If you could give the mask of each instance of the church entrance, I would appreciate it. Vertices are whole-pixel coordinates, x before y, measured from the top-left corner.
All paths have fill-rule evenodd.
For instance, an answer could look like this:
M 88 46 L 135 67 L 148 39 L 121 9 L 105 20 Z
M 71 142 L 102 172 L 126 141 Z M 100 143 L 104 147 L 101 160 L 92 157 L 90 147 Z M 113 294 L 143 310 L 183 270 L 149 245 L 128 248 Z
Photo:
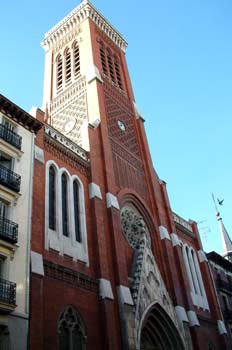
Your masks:
M 140 350 L 185 350 L 180 336 L 174 324 L 170 318 L 165 311 L 161 308 L 159 304 L 155 304 L 147 313 L 144 319 L 142 326 L 140 340 Z

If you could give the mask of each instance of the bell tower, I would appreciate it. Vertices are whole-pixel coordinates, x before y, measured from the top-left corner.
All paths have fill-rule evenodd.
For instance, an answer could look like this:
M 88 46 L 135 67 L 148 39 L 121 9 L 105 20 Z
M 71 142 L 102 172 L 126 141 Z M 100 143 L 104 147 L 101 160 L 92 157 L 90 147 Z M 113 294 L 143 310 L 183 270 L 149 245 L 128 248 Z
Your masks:
M 99 13 L 88 0 L 83 0 L 81 4 L 49 31 L 45 35 L 42 45 L 45 51 L 45 65 L 44 80 L 43 103 L 42 107 L 46 112 L 47 118 L 47 122 L 55 128 L 66 135 L 70 139 L 87 150 L 89 146 L 87 132 L 87 124 L 101 119 L 101 115 L 96 82 L 105 80 L 110 87 L 117 90 L 119 95 L 123 97 L 127 94 L 126 78 L 123 66 L 124 62 L 122 60 L 127 44 L 120 34 Z M 125 128 L 123 121 L 118 120 L 118 128 Z

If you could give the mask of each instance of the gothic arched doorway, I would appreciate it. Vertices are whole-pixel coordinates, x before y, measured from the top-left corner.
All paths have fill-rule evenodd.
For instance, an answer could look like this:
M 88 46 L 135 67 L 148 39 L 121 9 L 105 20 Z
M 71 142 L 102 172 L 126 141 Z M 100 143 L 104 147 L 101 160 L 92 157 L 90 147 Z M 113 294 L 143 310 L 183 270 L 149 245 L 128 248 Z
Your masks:
M 140 350 L 184 350 L 184 346 L 178 331 L 175 326 L 171 319 L 159 304 L 156 303 L 149 309 L 144 318 L 142 322 L 140 337 Z

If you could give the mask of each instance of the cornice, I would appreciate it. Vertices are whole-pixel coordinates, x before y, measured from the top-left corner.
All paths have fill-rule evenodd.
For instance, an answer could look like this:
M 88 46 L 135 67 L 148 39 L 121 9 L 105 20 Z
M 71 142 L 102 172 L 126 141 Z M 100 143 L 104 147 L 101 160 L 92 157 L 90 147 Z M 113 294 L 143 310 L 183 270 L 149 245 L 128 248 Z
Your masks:
M 49 31 L 45 35 L 45 37 L 41 44 L 44 49 L 47 50 L 53 47 L 70 32 L 88 18 L 92 20 L 124 53 L 127 46 L 127 42 L 123 38 L 121 34 L 106 20 L 88 0 L 83 0 L 79 6 L 78 6 L 65 17 L 56 25 Z
M 76 144 L 62 134 L 58 131 L 50 126 L 46 125 L 44 130 L 46 139 L 55 144 L 58 145 L 66 150 L 66 152 L 70 152 L 76 156 L 77 156 L 82 159 L 82 163 L 86 165 L 85 166 L 89 167 L 89 160 L 86 151 Z

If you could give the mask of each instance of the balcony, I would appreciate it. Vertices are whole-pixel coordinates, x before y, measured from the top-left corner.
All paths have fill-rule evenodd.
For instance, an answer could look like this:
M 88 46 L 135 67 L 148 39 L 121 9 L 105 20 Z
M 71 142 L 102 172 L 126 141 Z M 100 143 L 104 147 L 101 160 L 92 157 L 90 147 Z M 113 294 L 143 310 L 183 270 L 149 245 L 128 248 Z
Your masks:
M 5 312 L 9 312 L 13 311 L 16 306 L 16 283 L 11 282 L 0 278 L 0 309 Z
M 16 192 L 20 192 L 21 176 L 15 173 L 9 169 L 0 164 L 0 184 L 1 184 Z
M 22 137 L 10 129 L 5 125 L 4 124 L 0 124 L 0 137 L 5 141 L 9 143 L 13 146 L 20 150 L 21 150 L 22 141 Z
M 0 216 L 0 239 L 1 239 L 13 244 L 16 244 L 18 240 L 18 224 L 15 223 L 9 220 L 2 216 Z

